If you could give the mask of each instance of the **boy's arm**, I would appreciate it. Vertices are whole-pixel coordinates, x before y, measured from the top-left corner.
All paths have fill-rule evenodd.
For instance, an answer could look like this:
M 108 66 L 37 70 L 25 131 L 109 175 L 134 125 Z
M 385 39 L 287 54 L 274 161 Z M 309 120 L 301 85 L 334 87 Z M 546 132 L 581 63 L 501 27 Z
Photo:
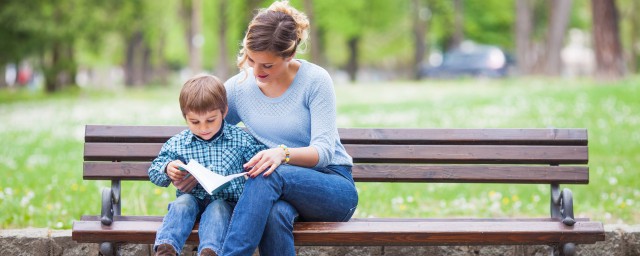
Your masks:
M 177 159 L 177 155 L 171 149 L 170 140 L 164 144 L 160 151 L 159 155 L 153 161 L 148 171 L 149 178 L 151 182 L 159 186 L 166 187 L 171 183 L 171 180 L 165 171 L 169 162 Z
M 263 144 L 258 141 L 252 136 L 246 133 L 245 134 L 247 138 L 247 144 L 244 148 L 243 156 L 245 164 L 247 162 L 252 158 L 259 152 L 268 148 L 267 146 Z

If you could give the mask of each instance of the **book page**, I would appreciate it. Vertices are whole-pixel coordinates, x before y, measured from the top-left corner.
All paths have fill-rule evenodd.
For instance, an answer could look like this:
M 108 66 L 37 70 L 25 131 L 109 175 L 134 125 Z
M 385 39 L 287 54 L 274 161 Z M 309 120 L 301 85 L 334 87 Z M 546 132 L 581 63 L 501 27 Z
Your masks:
M 245 175 L 246 172 L 239 173 L 226 176 L 221 175 L 213 172 L 200 164 L 195 160 L 190 160 L 188 164 L 180 166 L 193 175 L 196 179 L 207 192 L 212 195 L 222 190 L 228 186 L 230 181 L 234 179 Z

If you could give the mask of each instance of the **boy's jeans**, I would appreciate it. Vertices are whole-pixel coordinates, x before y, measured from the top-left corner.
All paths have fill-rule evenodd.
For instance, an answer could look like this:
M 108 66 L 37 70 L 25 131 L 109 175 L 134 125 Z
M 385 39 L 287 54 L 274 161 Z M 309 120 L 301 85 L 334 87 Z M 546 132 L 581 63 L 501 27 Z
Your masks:
M 295 255 L 295 250 L 293 236 L 293 223 L 299 217 L 301 221 L 329 221 L 333 222 L 348 221 L 354 213 L 358 201 L 358 197 L 351 174 L 351 166 L 330 166 L 321 171 L 290 165 L 281 165 L 269 177 L 260 176 L 246 180 L 244 191 L 234 210 L 225 241 L 222 255 L 252 255 L 255 249 L 259 245 L 260 256 L 281 255 Z
M 187 239 L 191 232 L 197 217 L 200 216 L 199 230 L 198 231 L 200 242 L 198 249 L 198 255 L 203 248 L 211 248 L 218 254 L 220 254 L 223 242 L 233 208 L 233 203 L 227 202 L 223 200 L 217 200 L 210 202 L 208 200 L 201 200 L 190 194 L 183 194 L 174 201 L 170 203 L 168 207 L 169 211 L 165 216 L 162 224 L 158 231 L 154 245 L 154 251 L 156 251 L 158 246 L 165 243 L 172 245 L 179 255 Z

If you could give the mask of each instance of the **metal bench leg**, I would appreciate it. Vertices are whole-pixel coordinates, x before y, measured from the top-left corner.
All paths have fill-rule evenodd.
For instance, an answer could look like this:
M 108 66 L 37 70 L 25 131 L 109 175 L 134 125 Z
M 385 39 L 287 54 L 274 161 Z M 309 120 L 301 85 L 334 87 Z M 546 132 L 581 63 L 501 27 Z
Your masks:
M 107 256 L 115 256 L 115 252 L 113 243 L 109 242 L 104 242 L 100 244 L 99 253 L 100 255 Z
M 571 256 L 575 255 L 576 247 L 574 243 L 565 243 L 567 244 L 563 244 L 561 250 L 561 255 L 566 256 Z

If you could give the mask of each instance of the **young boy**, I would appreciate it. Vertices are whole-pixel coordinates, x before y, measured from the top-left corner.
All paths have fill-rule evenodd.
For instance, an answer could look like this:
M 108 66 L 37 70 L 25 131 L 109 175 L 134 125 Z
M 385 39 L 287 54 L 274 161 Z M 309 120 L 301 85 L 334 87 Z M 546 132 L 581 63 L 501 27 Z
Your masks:
M 215 255 L 220 252 L 233 207 L 242 193 L 244 182 L 243 178 L 234 179 L 228 187 L 218 193 L 210 195 L 202 188 L 192 176 L 185 178 L 187 173 L 178 169 L 178 164 L 186 164 L 190 159 L 194 159 L 212 171 L 225 176 L 243 171 L 243 164 L 265 147 L 240 128 L 225 123 L 224 118 L 227 113 L 227 101 L 225 87 L 215 76 L 201 75 L 190 79 L 184 84 L 179 97 L 180 107 L 188 128 L 168 140 L 163 146 L 157 158 L 153 161 L 148 173 L 151 182 L 159 186 L 167 187 L 172 182 L 177 189 L 176 193 L 177 199 L 169 204 L 168 211 L 157 234 L 154 246 L 157 255 L 175 255 L 180 253 L 198 217 L 200 218 L 198 235 L 200 239 L 198 251 L 199 255 Z

